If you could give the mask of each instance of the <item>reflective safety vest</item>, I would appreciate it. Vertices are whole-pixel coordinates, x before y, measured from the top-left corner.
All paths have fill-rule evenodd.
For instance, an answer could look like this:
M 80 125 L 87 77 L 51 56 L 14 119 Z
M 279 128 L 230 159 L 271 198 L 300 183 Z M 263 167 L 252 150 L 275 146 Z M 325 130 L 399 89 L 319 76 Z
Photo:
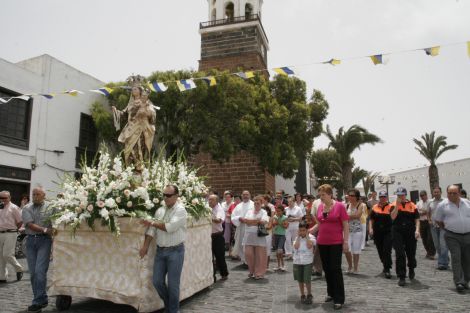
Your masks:
M 378 204 L 374 205 L 372 209 L 374 213 L 379 214 L 384 214 L 388 215 L 390 214 L 392 205 L 389 203 L 387 203 L 383 208 Z
M 396 201 L 392 203 L 392 206 L 398 208 L 398 210 L 404 212 L 415 213 L 417 209 L 415 204 L 412 202 L 407 200 L 405 203 L 405 207 L 401 202 L 398 204 L 398 206 Z

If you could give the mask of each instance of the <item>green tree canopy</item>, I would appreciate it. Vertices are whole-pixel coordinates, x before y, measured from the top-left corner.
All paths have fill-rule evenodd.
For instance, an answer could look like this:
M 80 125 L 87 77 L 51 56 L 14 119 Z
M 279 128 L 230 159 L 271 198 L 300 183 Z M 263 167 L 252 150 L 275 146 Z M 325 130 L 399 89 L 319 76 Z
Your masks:
M 379 137 L 371 133 L 366 129 L 358 125 L 352 125 L 349 129 L 345 130 L 342 126 L 336 135 L 332 133 L 328 125 L 324 133 L 328 138 L 330 140 L 329 147 L 333 148 L 338 153 L 339 159 L 338 163 L 341 168 L 342 179 L 344 183 L 344 190 L 347 190 L 353 187 L 352 174 L 354 163 L 352 156 L 353 152 L 365 144 L 370 144 L 374 145 L 377 143 L 381 143 L 382 141 Z
M 253 79 L 245 80 L 225 72 L 212 71 L 208 73 L 181 71 L 156 72 L 147 77 L 148 81 L 156 81 L 163 82 L 210 75 L 217 75 L 217 85 L 209 87 L 203 80 L 196 80 L 197 88 L 181 93 L 173 82 L 168 84 L 168 90 L 162 93 L 151 93 L 149 97 L 153 104 L 162 108 L 157 112 L 156 135 L 157 143 L 166 147 L 167 156 L 184 151 L 186 156 L 202 152 L 209 152 L 215 160 L 224 161 L 240 150 L 245 150 L 258 157 L 261 165 L 274 175 L 279 174 L 285 177 L 293 177 L 301 159 L 310 152 L 313 145 L 313 139 L 321 134 L 323 121 L 328 114 L 328 104 L 321 92 L 316 90 L 308 102 L 306 95 L 306 83 L 296 77 L 275 76 L 271 82 L 262 75 L 256 75 Z M 103 138 L 109 142 L 115 142 L 118 134 L 113 128 L 111 113 L 95 103 L 92 107 L 93 119 Z M 109 97 L 109 103 L 123 110 L 129 101 L 129 92 L 121 88 L 115 88 Z M 123 86 L 124 82 L 108 84 L 109 88 Z

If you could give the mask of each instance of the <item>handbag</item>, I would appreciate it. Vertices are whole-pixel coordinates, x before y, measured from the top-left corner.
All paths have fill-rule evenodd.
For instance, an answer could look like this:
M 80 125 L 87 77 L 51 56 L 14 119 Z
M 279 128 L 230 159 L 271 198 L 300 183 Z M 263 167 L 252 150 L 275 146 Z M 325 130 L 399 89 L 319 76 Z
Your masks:
M 263 237 L 268 236 L 268 232 L 264 224 L 259 224 L 258 227 L 257 233 L 258 237 Z

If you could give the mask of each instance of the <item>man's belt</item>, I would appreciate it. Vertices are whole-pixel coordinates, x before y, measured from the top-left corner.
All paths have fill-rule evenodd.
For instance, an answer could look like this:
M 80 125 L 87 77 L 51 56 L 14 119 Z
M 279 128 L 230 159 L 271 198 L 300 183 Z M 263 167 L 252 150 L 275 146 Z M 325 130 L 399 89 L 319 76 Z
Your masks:
M 157 249 L 162 250 L 169 250 L 176 249 L 180 247 L 184 246 L 184 243 L 180 243 L 180 244 L 173 246 L 165 247 L 157 246 Z
M 444 229 L 448 232 L 451 233 L 451 234 L 464 236 L 470 234 L 470 232 L 464 233 L 458 233 L 451 231 L 447 229 Z
M 12 229 L 10 230 L 0 230 L 0 233 L 11 233 L 15 232 L 16 234 L 17 230 Z
M 216 232 L 211 234 L 212 237 L 216 237 L 217 236 L 222 235 L 225 233 L 222 231 L 218 232 Z
M 27 236 L 36 237 L 45 237 L 45 236 L 49 237 L 49 235 L 44 233 L 39 233 L 37 234 L 27 234 Z

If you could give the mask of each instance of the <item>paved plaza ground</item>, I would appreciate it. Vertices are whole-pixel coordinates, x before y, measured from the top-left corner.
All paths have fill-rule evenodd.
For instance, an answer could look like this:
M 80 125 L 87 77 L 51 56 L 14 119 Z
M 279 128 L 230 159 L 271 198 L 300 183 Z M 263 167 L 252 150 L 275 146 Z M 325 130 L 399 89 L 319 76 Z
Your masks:
M 341 312 L 470 312 L 470 291 L 459 295 L 452 284 L 452 271 L 439 271 L 435 269 L 436 262 L 424 258 L 425 253 L 420 242 L 417 255 L 418 265 L 415 282 L 408 282 L 405 288 L 398 287 L 395 274 L 392 280 L 387 280 L 381 276 L 381 266 L 373 243 L 363 251 L 360 262 L 360 275 L 345 275 L 346 303 Z M 326 292 L 326 284 L 324 278 L 314 278 L 312 284 L 314 299 L 313 305 L 300 304 L 297 284 L 292 277 L 292 262 L 288 262 L 288 273 L 269 273 L 264 280 L 256 281 L 247 278 L 247 271 L 241 268 L 238 262 L 227 260 L 230 272 L 229 278 L 226 282 L 218 281 L 211 287 L 184 301 L 181 306 L 181 313 L 226 312 L 289 312 L 333 312 L 332 304 L 323 302 Z M 23 280 L 0 285 L 0 313 L 24 312 L 30 303 L 32 295 L 29 280 L 29 274 L 25 273 Z M 73 313 L 124 313 L 137 312 L 131 307 L 93 299 L 75 298 L 68 312 Z M 42 312 L 56 312 L 55 299 L 51 297 L 49 307 Z M 347 267 L 343 258 L 343 270 Z M 276 264 L 271 261 L 271 268 Z M 24 258 L 21 262 L 25 264 Z

